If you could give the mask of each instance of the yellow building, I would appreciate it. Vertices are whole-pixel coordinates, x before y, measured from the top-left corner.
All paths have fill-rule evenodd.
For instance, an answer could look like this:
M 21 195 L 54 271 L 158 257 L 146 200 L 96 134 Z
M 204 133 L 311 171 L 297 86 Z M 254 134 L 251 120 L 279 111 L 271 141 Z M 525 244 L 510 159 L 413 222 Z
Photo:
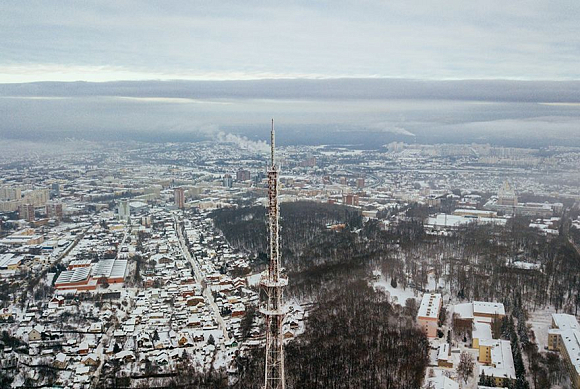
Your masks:
M 472 348 L 479 349 L 480 342 L 493 339 L 491 325 L 487 323 L 473 322 L 472 339 Z
M 507 386 L 509 382 L 516 379 L 515 370 L 510 342 L 506 340 L 485 340 L 481 339 L 479 343 L 479 362 L 483 364 L 479 368 L 479 375 L 483 374 L 489 377 L 493 376 L 495 381 L 495 386 Z
M 480 363 L 484 363 L 487 364 L 491 363 L 491 350 L 494 346 L 494 345 L 497 341 L 498 340 L 489 339 L 487 340 L 482 340 L 482 341 L 478 343 L 479 353 L 478 359 Z

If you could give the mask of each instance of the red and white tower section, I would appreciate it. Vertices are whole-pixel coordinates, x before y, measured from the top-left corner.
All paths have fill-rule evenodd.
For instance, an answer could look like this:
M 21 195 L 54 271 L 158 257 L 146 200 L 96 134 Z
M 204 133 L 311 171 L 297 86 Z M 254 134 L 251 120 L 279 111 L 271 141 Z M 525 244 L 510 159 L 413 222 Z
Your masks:
M 287 278 L 281 274 L 281 266 L 279 248 L 279 215 L 278 192 L 278 181 L 279 172 L 275 160 L 275 146 L 274 125 L 272 119 L 271 140 L 271 165 L 268 171 L 268 210 L 270 257 L 268 269 L 262 273 L 260 284 L 264 292 L 265 298 L 261 311 L 265 315 L 266 328 L 265 382 L 264 389 L 285 389 L 285 371 L 282 327 L 285 313 L 282 303 L 283 289 L 288 283 Z

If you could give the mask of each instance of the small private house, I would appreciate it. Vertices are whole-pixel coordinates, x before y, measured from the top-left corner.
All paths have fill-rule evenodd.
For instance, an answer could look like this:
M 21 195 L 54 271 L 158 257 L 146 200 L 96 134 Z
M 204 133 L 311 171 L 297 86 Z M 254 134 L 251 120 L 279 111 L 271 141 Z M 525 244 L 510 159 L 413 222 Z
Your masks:
M 42 340 L 42 333 L 44 330 L 43 326 L 38 325 L 31 329 L 28 333 L 28 338 L 29 342 L 38 341 Z
M 81 363 L 87 366 L 98 366 L 100 362 L 99 357 L 94 353 L 89 353 L 81 359 Z
M 11 348 L 7 348 L 3 350 L 0 350 L 0 368 L 3 369 L 8 369 L 15 368 L 18 364 L 18 356 Z
M 70 357 L 65 354 L 61 352 L 56 355 L 54 361 L 54 366 L 60 369 L 64 369 L 67 367 Z
M 89 352 L 89 345 L 87 341 L 82 341 L 77 350 L 77 353 L 80 355 L 87 355 Z

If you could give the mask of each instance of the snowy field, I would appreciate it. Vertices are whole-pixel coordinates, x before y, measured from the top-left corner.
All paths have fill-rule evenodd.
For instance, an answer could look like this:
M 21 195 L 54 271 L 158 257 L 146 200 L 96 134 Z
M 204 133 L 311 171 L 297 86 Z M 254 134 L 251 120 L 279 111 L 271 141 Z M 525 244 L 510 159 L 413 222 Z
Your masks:
M 536 342 L 540 351 L 544 351 L 547 347 L 548 343 L 548 330 L 551 326 L 552 314 L 557 312 L 553 307 L 547 307 L 549 308 L 534 310 L 536 311 L 529 312 L 529 319 L 526 324 L 531 325 L 531 328 L 534 333 L 536 338 Z
M 397 288 L 393 288 L 391 284 L 391 280 L 385 278 L 381 273 L 379 279 L 373 282 L 373 286 L 378 290 L 381 290 L 388 294 L 389 298 L 392 303 L 396 303 L 401 305 L 405 305 L 405 301 L 410 298 L 418 299 L 419 297 L 416 291 L 411 288 L 403 289 L 398 285 Z

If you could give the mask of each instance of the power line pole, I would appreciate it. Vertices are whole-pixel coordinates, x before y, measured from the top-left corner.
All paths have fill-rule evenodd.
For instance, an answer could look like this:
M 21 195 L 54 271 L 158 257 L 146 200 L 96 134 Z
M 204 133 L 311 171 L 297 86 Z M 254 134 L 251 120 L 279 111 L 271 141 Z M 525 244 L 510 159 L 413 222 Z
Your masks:
M 260 311 L 265 315 L 266 325 L 266 335 L 265 380 L 264 389 L 285 389 L 285 373 L 282 326 L 285 314 L 282 304 L 283 289 L 287 284 L 287 278 L 281 275 L 279 248 L 279 215 L 278 192 L 278 169 L 275 162 L 275 144 L 274 123 L 272 118 L 271 139 L 271 165 L 268 171 L 268 210 L 270 249 L 270 258 L 268 270 L 263 273 L 260 283 L 266 297 L 266 302 Z

